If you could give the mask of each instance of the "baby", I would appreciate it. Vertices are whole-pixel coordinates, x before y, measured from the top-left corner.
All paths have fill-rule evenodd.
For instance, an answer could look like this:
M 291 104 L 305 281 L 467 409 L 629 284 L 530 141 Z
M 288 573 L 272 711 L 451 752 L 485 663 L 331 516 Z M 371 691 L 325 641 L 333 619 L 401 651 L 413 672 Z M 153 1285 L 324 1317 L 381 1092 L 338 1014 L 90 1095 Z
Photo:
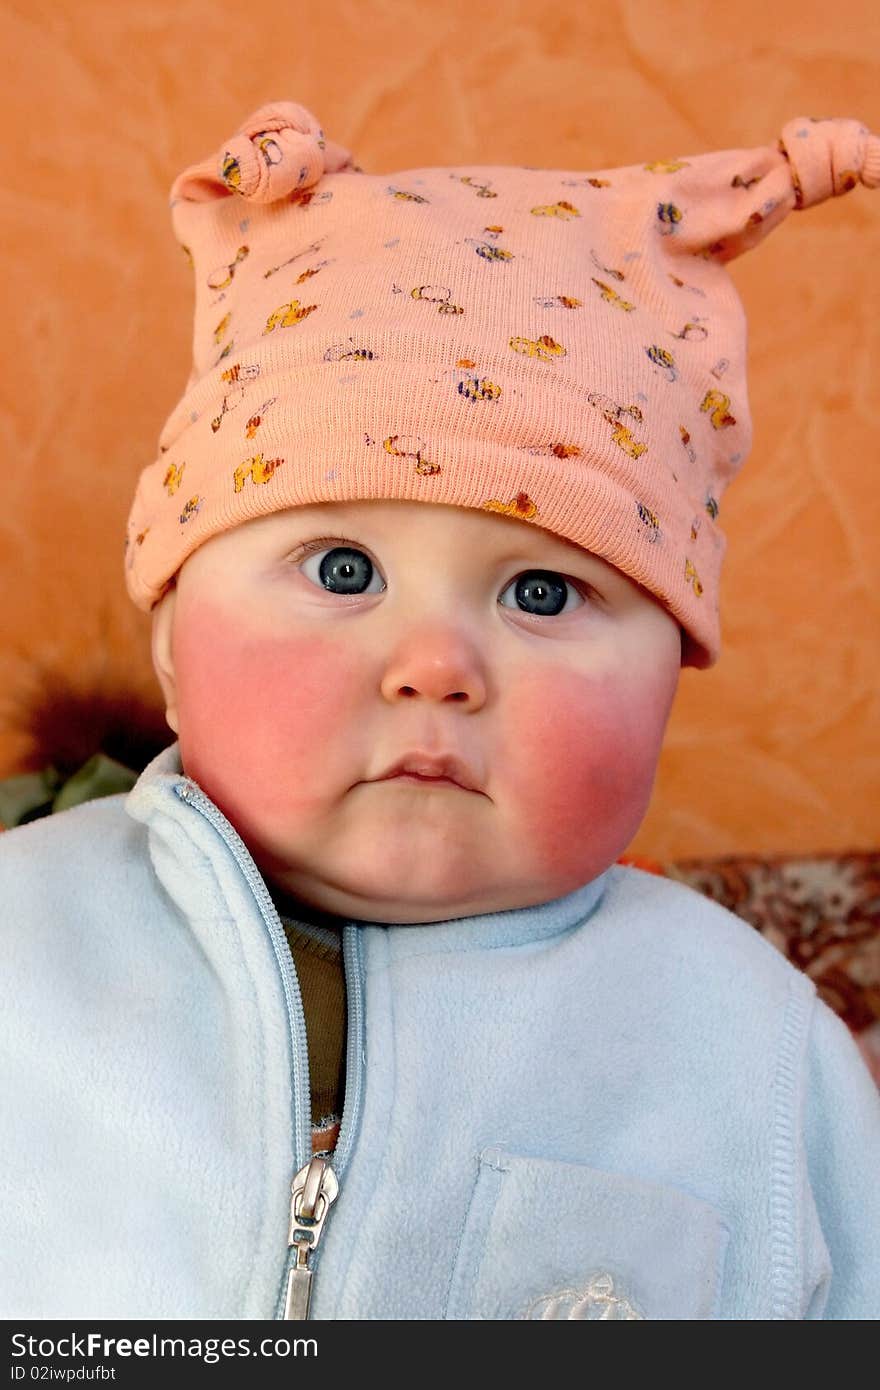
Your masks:
M 617 863 L 644 818 L 681 667 L 709 668 L 718 657 L 719 497 L 748 454 L 744 317 L 724 266 L 795 208 L 880 177 L 880 140 L 854 120 L 790 121 L 777 145 L 584 174 L 499 167 L 366 176 L 301 105 L 262 106 L 212 158 L 183 172 L 171 190 L 175 224 L 197 276 L 193 373 L 135 496 L 126 542 L 127 589 L 152 620 L 152 656 L 175 739 L 130 791 L 24 825 L 0 838 L 0 895 L 9 950 L 2 1039 L 10 1077 L 0 1176 L 6 1318 L 455 1319 L 867 1319 L 880 1315 L 880 1099 L 849 1032 L 802 974 L 741 919 L 687 887 Z

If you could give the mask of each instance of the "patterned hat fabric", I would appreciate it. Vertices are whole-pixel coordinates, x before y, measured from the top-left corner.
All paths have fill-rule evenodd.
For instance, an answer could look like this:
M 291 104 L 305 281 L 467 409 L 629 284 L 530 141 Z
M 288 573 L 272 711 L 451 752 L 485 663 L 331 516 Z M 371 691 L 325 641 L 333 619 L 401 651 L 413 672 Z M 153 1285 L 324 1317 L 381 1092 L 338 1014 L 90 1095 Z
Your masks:
M 746 318 L 725 263 L 756 245 L 787 216 L 856 186 L 880 186 L 880 138 L 855 119 L 797 117 L 766 147 L 675 157 L 591 173 L 500 165 L 416 168 L 389 174 L 366 174 L 303 106 L 284 100 L 259 107 L 217 153 L 180 173 L 170 189 L 173 227 L 195 274 L 193 364 L 186 390 L 160 432 L 159 458 L 142 470 L 127 523 L 125 582 L 135 605 L 149 613 L 190 553 L 211 536 L 253 518 L 295 506 L 361 499 L 403 499 L 482 509 L 536 525 L 594 552 L 652 593 L 682 626 L 682 665 L 707 670 L 720 656 L 719 581 L 726 540 L 718 522 L 722 494 L 748 457 L 751 435 L 746 378 Z

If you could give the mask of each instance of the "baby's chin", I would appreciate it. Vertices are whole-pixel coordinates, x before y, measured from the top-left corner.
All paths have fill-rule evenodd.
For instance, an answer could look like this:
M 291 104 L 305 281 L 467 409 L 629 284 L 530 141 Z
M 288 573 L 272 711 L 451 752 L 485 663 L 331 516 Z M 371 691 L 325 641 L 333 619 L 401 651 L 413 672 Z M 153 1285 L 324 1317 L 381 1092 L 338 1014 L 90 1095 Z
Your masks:
M 416 819 L 401 825 L 399 815 L 331 817 L 315 820 L 298 834 L 280 829 L 248 844 L 265 879 L 311 908 L 342 919 L 398 925 L 424 924 L 530 907 L 560 898 L 592 881 L 607 868 L 630 837 L 628 824 L 604 826 L 601 833 L 561 833 L 553 821 L 548 829 L 530 818 L 524 827 L 499 815 L 480 818 L 449 814 L 437 799 Z
M 432 923 L 499 910 L 498 893 L 488 887 L 486 893 L 462 897 L 460 887 L 455 891 L 421 893 L 393 891 L 390 884 L 385 894 L 354 892 L 341 886 L 298 879 L 270 885 L 277 905 L 285 914 L 295 916 L 299 907 L 303 915 L 320 924 L 323 917 L 328 925 L 340 925 L 348 919 L 386 925 L 410 925 Z
M 272 880 L 270 884 L 276 902 L 284 913 L 295 916 L 297 906 L 315 922 L 338 926 L 349 920 L 388 925 L 415 925 L 435 923 L 515 909 L 524 909 L 557 899 L 589 882 L 607 867 L 589 870 L 564 882 L 546 880 L 508 882 L 502 890 L 496 879 L 468 885 L 465 893 L 461 882 L 418 884 L 411 880 L 407 885 L 373 883 L 369 894 L 344 884 L 296 876 Z

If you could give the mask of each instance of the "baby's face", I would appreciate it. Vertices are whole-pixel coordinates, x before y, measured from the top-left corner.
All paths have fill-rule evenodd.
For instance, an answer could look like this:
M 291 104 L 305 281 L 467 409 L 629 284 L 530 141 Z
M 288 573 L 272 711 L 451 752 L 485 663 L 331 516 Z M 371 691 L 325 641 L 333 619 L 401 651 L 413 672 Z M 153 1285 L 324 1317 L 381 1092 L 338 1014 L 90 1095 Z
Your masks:
M 260 518 L 213 537 L 190 556 L 154 614 L 153 657 L 184 768 L 236 827 L 269 885 L 291 900 L 341 917 L 380 922 L 420 923 L 537 904 L 562 896 L 604 871 L 629 844 L 644 816 L 680 671 L 680 627 L 650 594 L 605 561 L 531 524 L 498 514 L 402 500 L 308 505 Z M 381 778 L 404 754 L 454 754 L 469 770 L 475 791 L 442 782 Z

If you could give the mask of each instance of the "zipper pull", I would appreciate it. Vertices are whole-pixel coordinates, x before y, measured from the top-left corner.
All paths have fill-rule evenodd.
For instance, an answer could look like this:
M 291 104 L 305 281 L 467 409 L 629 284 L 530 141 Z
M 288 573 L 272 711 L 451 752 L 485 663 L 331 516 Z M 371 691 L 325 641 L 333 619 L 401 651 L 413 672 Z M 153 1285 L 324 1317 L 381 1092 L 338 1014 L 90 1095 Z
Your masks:
M 338 1195 L 338 1181 L 327 1159 L 315 1156 L 295 1176 L 292 1182 L 288 1245 L 296 1247 L 296 1260 L 289 1271 L 284 1316 L 288 1320 L 304 1320 L 308 1318 L 312 1278 L 312 1272 L 308 1265 L 309 1254 L 318 1243 L 329 1208 Z

